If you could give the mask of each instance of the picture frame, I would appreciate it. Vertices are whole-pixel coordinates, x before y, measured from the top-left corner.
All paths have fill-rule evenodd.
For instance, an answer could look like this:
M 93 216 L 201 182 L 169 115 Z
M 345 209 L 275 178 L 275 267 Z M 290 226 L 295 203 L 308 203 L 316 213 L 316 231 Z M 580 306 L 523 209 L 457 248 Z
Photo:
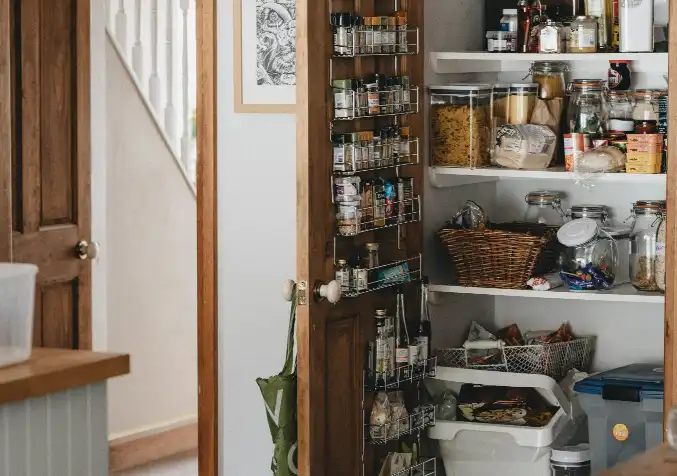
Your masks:
M 234 24 L 234 109 L 236 113 L 255 113 L 292 114 L 296 112 L 296 53 L 295 2 L 290 0 L 233 0 L 234 12 L 233 20 Z

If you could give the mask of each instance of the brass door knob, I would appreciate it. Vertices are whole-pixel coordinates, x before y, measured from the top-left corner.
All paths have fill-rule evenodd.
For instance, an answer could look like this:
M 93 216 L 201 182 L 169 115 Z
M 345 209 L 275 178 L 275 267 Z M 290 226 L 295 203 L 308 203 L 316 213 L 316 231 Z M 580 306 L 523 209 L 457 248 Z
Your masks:
M 88 242 L 85 240 L 80 240 L 75 247 L 75 251 L 78 258 L 82 260 L 93 260 L 97 258 L 99 253 L 99 244 L 96 242 Z

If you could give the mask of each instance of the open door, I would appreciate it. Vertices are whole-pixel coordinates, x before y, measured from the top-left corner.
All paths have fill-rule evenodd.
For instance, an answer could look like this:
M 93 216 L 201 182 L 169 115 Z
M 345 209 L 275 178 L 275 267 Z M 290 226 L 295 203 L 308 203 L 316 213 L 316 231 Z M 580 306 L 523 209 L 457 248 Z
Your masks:
M 423 49 L 418 32 L 423 26 L 423 0 L 405 0 L 393 3 L 374 0 L 332 0 L 328 2 L 297 0 L 297 222 L 298 348 L 299 474 L 305 476 L 324 475 L 329 476 L 371 474 L 373 451 L 365 442 L 365 409 L 370 407 L 373 393 L 363 391 L 366 346 L 374 338 L 374 309 L 386 309 L 393 315 L 395 311 L 395 287 L 356 293 L 356 297 L 345 296 L 334 306 L 319 296 L 320 286 L 334 279 L 335 265 L 341 259 L 349 259 L 367 243 L 378 242 L 381 265 L 407 259 L 415 282 L 421 276 L 420 259 L 421 245 L 420 200 L 423 189 L 423 164 L 419 160 L 416 138 L 423 137 L 423 120 L 418 87 L 423 83 Z M 363 181 L 383 179 L 396 184 L 398 177 L 413 178 L 413 193 L 408 197 L 401 218 L 374 220 L 366 209 L 356 236 L 340 236 L 336 221 L 336 208 L 332 201 L 332 180 L 341 174 L 334 170 L 332 135 L 397 128 L 409 127 L 412 150 L 406 164 L 395 161 L 382 164 L 369 164 L 354 175 Z M 330 18 L 332 12 L 353 12 L 363 17 L 395 16 L 395 5 L 400 14 L 407 12 L 408 50 L 382 55 L 362 51 L 334 58 L 333 33 Z M 404 86 L 410 95 L 410 109 L 380 111 L 372 117 L 357 117 L 356 103 L 351 103 L 336 117 L 331 86 L 334 79 L 371 78 L 376 74 L 391 77 L 408 77 Z M 412 282 L 404 285 L 409 319 L 418 319 L 418 284 Z
M 3 224 L 0 234 L 0 251 L 3 260 L 36 264 L 39 268 L 33 343 L 37 346 L 86 349 L 91 347 L 91 263 L 96 251 L 90 242 L 90 100 L 89 41 L 90 10 L 89 1 L 67 0 L 13 0 L 4 4 L 1 15 L 3 36 L 0 46 L 3 61 L 1 74 L 3 123 L 11 124 L 11 130 L 3 131 L 4 152 L 0 171 L 8 192 L 0 201 Z

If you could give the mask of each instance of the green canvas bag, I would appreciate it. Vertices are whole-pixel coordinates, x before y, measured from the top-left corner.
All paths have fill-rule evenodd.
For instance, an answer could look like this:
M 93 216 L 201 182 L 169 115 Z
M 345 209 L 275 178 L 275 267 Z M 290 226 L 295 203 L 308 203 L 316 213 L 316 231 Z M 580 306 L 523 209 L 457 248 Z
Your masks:
M 292 294 L 292 298 L 285 364 L 283 369 L 279 374 L 266 379 L 260 378 L 256 380 L 262 394 L 274 447 L 271 469 L 275 476 L 291 476 L 298 475 L 297 460 L 298 445 L 297 430 L 297 380 L 294 341 L 295 342 L 296 307 L 297 291 L 295 285 Z

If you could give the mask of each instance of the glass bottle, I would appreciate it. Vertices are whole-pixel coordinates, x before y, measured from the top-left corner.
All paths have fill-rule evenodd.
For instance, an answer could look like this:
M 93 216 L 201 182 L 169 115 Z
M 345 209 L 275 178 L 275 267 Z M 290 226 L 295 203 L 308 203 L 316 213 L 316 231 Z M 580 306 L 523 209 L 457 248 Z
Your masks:
M 428 301 L 428 278 L 423 276 L 421 287 L 421 318 L 416 339 L 419 349 L 419 359 L 422 364 L 425 365 L 427 360 L 432 357 L 432 333 Z
M 364 257 L 364 267 L 368 269 L 369 276 L 368 277 L 369 283 L 369 287 L 372 288 L 376 287 L 380 284 L 378 281 L 378 270 L 374 269 L 379 267 L 379 249 L 380 247 L 378 243 L 366 243 L 365 246 L 366 253 Z
M 338 260 L 336 269 L 335 274 L 335 279 L 341 286 L 342 293 L 347 294 L 350 290 L 350 269 L 347 264 L 347 260 Z
M 561 207 L 560 192 L 544 191 L 535 191 L 526 195 L 525 200 L 528 205 L 527 210 L 525 214 L 524 221 L 531 223 L 537 223 L 554 226 L 561 226 L 564 222 L 564 213 Z
M 656 244 L 659 225 L 661 224 L 663 212 L 665 208 L 665 201 L 642 200 L 634 204 L 632 213 L 634 221 L 630 237 L 631 244 L 630 267 L 631 281 L 633 286 L 640 291 L 660 291 L 656 281 L 655 268 L 657 257 L 657 248 Z
M 635 91 L 635 103 L 632 115 L 635 127 L 635 132 L 640 133 L 653 133 L 657 129 L 659 117 L 659 100 L 661 91 L 648 89 L 639 89 Z
M 376 339 L 376 351 L 375 368 L 377 385 L 384 382 L 388 374 L 391 370 L 390 363 L 392 353 L 392 349 L 390 346 L 390 340 L 388 335 L 386 310 L 380 309 L 375 311 Z
M 396 330 L 396 368 L 398 373 L 397 378 L 408 378 L 409 350 L 409 339 L 406 321 L 404 303 L 404 297 L 402 287 L 399 287 L 397 293 Z

